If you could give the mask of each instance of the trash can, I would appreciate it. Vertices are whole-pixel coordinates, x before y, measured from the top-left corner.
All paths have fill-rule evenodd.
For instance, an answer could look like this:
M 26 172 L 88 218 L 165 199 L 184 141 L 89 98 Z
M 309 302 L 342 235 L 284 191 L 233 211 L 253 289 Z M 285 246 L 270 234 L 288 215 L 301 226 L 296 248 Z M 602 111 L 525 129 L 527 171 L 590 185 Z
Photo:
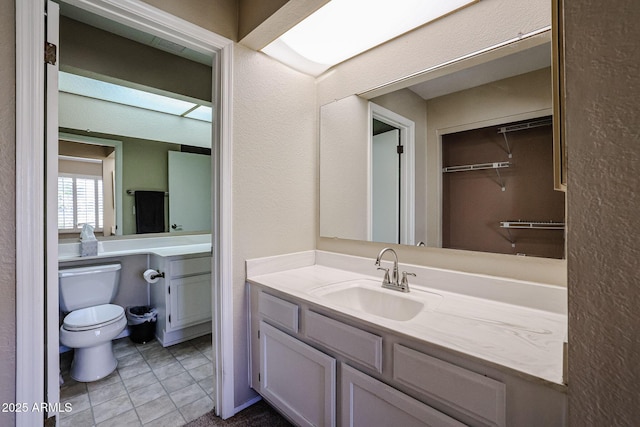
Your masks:
M 126 311 L 130 334 L 129 336 L 131 340 L 136 343 L 143 344 L 154 340 L 157 318 L 157 310 L 148 306 L 135 306 L 133 307 L 128 307 Z

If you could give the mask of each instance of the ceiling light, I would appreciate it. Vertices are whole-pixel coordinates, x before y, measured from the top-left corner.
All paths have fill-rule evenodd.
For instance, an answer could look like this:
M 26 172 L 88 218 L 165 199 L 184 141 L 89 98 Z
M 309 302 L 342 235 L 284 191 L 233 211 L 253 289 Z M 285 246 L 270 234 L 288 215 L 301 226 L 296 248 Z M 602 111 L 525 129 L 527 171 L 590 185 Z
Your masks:
M 325 71 L 332 66 L 418 27 L 479 0 L 332 0 L 267 46 L 262 51 L 297 70 L 316 76 Z

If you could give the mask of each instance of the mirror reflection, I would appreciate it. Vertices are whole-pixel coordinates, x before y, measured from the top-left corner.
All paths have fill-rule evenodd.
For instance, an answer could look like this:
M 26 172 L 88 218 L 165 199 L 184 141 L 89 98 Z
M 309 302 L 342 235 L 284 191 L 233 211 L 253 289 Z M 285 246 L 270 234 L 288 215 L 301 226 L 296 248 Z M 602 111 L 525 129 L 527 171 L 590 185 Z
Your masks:
M 557 258 L 562 258 L 564 253 L 564 192 L 554 191 L 551 59 L 550 35 L 543 33 L 424 73 L 359 95 L 353 95 L 322 106 L 320 110 L 320 236 L 348 239 Z
M 80 11 L 66 4 L 62 9 L 60 40 L 59 127 L 58 229 L 60 239 L 76 239 L 84 223 L 94 225 L 97 237 L 139 234 L 210 232 L 211 216 L 211 143 L 213 110 L 212 97 L 212 60 L 210 56 Z

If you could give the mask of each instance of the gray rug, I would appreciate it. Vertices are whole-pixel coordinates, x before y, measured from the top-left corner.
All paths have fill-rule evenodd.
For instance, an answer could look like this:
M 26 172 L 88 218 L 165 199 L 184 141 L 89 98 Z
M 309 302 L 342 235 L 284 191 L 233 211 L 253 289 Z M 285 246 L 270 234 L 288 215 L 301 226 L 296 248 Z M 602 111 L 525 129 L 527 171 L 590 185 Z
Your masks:
M 212 411 L 186 424 L 185 427 L 207 427 L 214 426 L 237 427 L 262 426 L 269 427 L 291 427 L 292 425 L 265 402 L 263 400 L 245 409 L 227 420 L 223 420 L 215 415 Z

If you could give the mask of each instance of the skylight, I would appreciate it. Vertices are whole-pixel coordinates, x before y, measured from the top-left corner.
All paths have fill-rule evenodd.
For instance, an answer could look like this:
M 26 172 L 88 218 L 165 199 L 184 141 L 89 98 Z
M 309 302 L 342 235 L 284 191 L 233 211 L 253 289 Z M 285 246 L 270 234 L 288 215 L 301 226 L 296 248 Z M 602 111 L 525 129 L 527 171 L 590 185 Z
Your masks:
M 478 0 L 332 0 L 267 46 L 262 51 L 297 70 L 316 76 L 333 66 L 378 45 Z
M 149 110 L 211 122 L 212 118 L 212 111 L 211 107 L 192 102 L 185 101 L 136 89 L 64 72 L 59 72 L 59 91 L 102 100 Z

